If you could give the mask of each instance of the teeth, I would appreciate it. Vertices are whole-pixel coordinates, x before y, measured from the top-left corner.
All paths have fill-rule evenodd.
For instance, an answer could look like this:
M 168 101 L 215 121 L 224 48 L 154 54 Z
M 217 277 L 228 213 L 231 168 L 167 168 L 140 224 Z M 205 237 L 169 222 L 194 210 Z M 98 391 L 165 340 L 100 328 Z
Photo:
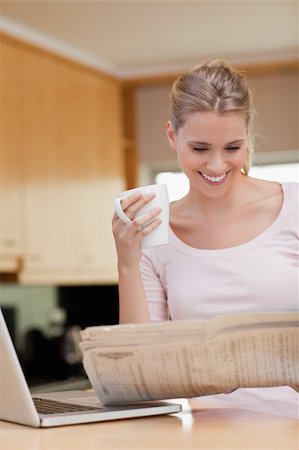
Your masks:
M 211 177 L 208 175 L 202 172 L 200 172 L 203 177 L 208 180 L 212 182 L 216 182 L 215 183 L 222 181 L 226 176 L 226 173 L 223 174 L 223 175 L 216 177 Z

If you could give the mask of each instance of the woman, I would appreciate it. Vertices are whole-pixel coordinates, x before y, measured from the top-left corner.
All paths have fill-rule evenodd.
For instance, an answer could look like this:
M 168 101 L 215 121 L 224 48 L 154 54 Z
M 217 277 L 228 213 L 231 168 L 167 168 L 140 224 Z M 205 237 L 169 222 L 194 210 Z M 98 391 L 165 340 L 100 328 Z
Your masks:
M 173 86 L 171 96 L 170 119 L 167 124 L 167 135 L 170 146 L 176 153 L 182 170 L 190 180 L 190 190 L 186 196 L 170 205 L 170 239 L 167 245 L 140 251 L 140 240 L 159 225 L 159 210 L 154 210 L 135 219 L 136 212 L 145 204 L 151 201 L 152 196 L 143 197 L 139 195 L 123 200 L 123 208 L 133 221 L 125 225 L 115 214 L 112 222 L 118 257 L 120 305 L 120 323 L 200 318 L 205 318 L 233 312 L 298 308 L 298 183 L 279 183 L 251 178 L 248 174 L 253 154 L 252 140 L 253 112 L 251 91 L 245 78 L 223 61 L 218 60 L 198 66 L 179 77 Z

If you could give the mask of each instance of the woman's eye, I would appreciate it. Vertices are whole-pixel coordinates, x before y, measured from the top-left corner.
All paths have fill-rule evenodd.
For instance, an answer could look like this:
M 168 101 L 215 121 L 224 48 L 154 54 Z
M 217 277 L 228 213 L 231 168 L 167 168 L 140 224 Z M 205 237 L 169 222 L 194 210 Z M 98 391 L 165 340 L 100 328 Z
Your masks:
M 240 148 L 240 146 L 230 146 L 225 148 L 227 149 L 225 150 L 234 151 L 241 149 Z
M 201 152 L 209 150 L 207 149 L 209 148 L 199 147 L 193 147 L 193 151 L 197 152 Z

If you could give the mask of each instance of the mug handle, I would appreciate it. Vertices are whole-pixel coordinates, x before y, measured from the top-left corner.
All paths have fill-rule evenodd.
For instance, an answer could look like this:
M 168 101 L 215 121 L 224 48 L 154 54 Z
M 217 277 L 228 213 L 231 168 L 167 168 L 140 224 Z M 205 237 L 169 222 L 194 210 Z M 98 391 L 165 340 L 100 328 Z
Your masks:
M 132 222 L 130 218 L 126 215 L 122 209 L 121 205 L 121 201 L 124 199 L 120 197 L 116 197 L 114 200 L 114 208 L 116 213 L 121 220 L 125 223 L 130 223 Z

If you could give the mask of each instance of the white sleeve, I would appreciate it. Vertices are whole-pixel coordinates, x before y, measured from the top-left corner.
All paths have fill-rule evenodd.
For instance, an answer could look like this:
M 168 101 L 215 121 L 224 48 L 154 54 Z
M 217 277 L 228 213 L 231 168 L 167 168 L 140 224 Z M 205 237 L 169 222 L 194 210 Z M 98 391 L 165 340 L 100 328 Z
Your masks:
M 144 289 L 149 311 L 150 317 L 152 321 L 164 321 L 169 319 L 168 311 L 167 300 L 166 294 L 161 282 L 159 275 L 155 269 L 152 261 L 148 253 L 143 251 L 141 260 L 140 265 L 140 271 Z

